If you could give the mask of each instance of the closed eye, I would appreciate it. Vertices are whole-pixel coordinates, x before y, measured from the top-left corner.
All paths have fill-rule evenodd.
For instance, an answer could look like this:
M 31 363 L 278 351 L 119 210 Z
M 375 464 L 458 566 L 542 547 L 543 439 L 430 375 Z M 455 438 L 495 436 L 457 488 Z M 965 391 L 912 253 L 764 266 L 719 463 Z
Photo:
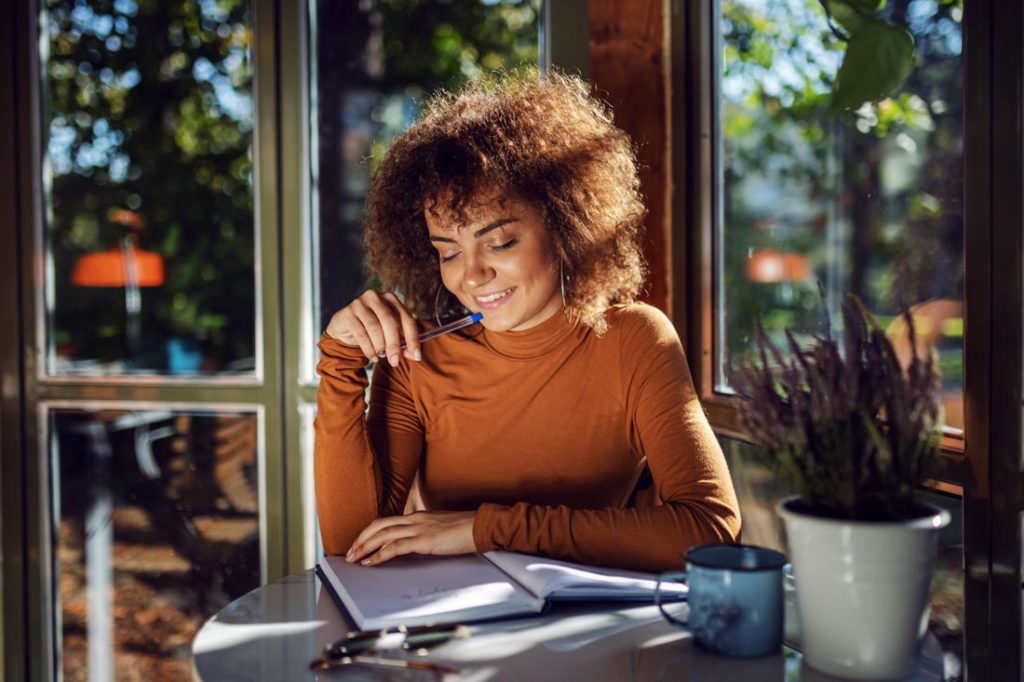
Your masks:
M 439 254 L 440 262 L 443 263 L 447 263 L 451 261 L 456 258 L 460 254 L 457 251 L 456 253 L 446 256 Z
M 503 244 L 496 245 L 489 247 L 495 251 L 504 251 L 511 248 L 518 243 L 518 239 L 514 238 Z

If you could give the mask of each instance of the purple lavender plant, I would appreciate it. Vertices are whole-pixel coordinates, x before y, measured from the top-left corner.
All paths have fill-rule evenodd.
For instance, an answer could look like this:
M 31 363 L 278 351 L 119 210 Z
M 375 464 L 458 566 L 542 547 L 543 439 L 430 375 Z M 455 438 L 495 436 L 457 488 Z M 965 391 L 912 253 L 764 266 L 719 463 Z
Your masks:
M 804 511 L 830 517 L 860 520 L 896 520 L 918 515 L 913 492 L 929 474 L 937 460 L 941 427 L 937 399 L 940 377 L 931 352 L 919 357 L 915 344 L 913 321 L 908 310 L 904 310 L 913 355 L 909 366 L 902 368 L 890 340 L 858 299 L 851 297 L 842 307 L 844 326 L 842 339 L 835 339 L 829 318 L 824 335 L 814 337 L 810 346 L 801 350 L 791 332 L 785 333 L 790 354 L 787 359 L 758 324 L 756 333 L 759 361 L 746 361 L 730 379 L 742 398 L 739 408 L 740 422 L 758 446 L 765 463 L 780 473 L 800 496 Z

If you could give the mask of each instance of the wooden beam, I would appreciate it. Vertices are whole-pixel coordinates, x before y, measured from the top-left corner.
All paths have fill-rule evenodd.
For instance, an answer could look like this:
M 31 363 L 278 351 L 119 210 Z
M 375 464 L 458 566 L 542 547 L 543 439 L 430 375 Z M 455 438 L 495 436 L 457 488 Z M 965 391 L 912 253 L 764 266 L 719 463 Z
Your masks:
M 597 96 L 605 100 L 613 107 L 616 123 L 631 136 L 637 148 L 642 193 L 649 211 L 646 222 L 645 251 L 650 269 L 644 300 L 659 308 L 671 316 L 671 274 L 670 147 L 670 129 L 667 66 L 667 8 L 664 0 L 589 0 L 590 48 L 590 78 Z

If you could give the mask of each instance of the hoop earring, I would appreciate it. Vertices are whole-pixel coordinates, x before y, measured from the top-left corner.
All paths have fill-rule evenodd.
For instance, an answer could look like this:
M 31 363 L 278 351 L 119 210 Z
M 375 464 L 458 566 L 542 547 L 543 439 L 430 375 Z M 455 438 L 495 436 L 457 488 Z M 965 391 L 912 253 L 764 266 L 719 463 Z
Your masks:
M 560 261 L 560 282 L 561 300 L 564 309 L 566 306 L 565 278 L 564 271 L 564 261 Z
M 441 325 L 439 310 L 439 301 L 441 292 L 444 287 L 442 282 L 438 287 L 437 291 L 435 295 L 435 319 L 437 323 L 438 327 L 442 326 Z

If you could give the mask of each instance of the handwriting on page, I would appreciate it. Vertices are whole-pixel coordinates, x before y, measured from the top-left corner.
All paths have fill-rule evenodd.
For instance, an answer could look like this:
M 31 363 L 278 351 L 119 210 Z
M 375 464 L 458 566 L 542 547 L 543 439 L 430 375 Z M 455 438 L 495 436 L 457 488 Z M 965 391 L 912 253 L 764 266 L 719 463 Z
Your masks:
M 402 599 L 411 600 L 420 600 L 442 595 L 456 598 L 464 593 L 472 593 L 475 588 L 450 588 L 438 587 L 426 588 L 420 587 L 413 593 L 404 593 L 398 596 Z
M 398 607 L 393 615 L 398 618 L 405 617 L 456 612 L 466 609 L 477 609 L 502 604 L 515 595 L 515 589 L 507 582 L 489 582 L 467 587 L 448 587 L 441 585 L 421 585 L 415 588 L 411 586 L 395 596 L 395 603 Z

